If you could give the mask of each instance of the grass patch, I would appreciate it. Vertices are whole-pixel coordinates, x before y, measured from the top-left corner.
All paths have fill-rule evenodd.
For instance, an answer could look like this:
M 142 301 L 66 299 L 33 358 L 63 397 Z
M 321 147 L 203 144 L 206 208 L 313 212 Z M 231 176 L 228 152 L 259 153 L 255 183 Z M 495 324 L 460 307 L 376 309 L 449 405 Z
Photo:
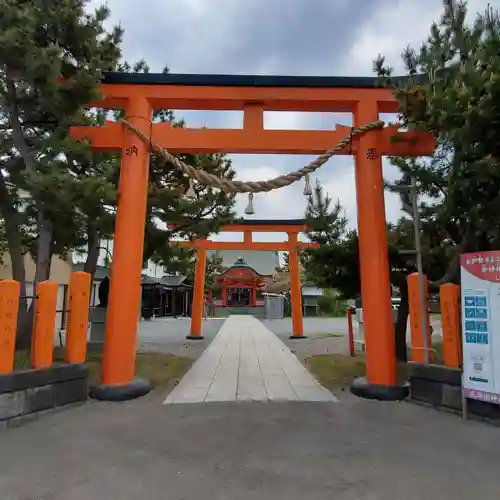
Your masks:
M 354 357 L 338 354 L 328 354 L 316 355 L 309 357 L 304 360 L 304 364 L 322 385 L 329 389 L 336 389 L 348 386 L 355 377 L 365 376 L 365 355 L 361 353 Z M 441 342 L 437 342 L 433 344 L 432 358 L 431 362 L 435 364 L 443 364 L 443 346 Z M 398 363 L 398 379 L 401 381 L 407 380 L 405 363 Z M 411 360 L 411 350 L 408 353 L 408 360 Z
M 363 355 L 358 356 L 353 358 L 348 356 L 337 354 L 325 354 L 312 356 L 304 360 L 304 364 L 322 385 L 329 389 L 331 389 L 348 386 L 354 378 L 365 375 L 365 359 Z
M 136 376 L 144 378 L 149 380 L 155 389 L 167 389 L 176 385 L 192 365 L 192 360 L 187 358 L 163 353 L 137 353 L 135 366 Z M 89 368 L 89 384 L 97 384 L 100 378 L 102 363 L 102 353 L 87 353 L 87 364 Z M 29 351 L 17 351 L 15 357 L 15 370 L 22 370 L 30 368 L 30 358 Z M 64 362 L 64 350 L 57 346 L 54 350 L 53 362 Z
M 146 379 L 150 381 L 154 389 L 167 389 L 172 387 L 178 383 L 191 366 L 192 362 L 190 359 L 169 354 L 159 353 L 137 353 L 136 357 L 135 370 L 136 376 Z M 102 355 L 98 353 L 90 353 L 87 357 L 87 364 L 89 368 L 89 384 L 95 384 L 99 383 L 101 373 L 102 361 Z

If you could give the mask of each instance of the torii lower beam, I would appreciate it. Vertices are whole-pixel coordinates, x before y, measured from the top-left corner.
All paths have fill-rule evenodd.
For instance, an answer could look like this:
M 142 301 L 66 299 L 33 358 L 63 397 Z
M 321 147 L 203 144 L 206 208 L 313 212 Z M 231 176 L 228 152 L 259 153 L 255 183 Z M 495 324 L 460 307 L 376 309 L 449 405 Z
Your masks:
M 154 143 L 168 150 L 190 154 L 215 154 L 221 151 L 234 154 L 244 153 L 259 154 L 271 154 L 277 151 L 282 154 L 321 154 L 350 134 L 351 128 L 341 125 L 330 131 L 268 130 L 263 128 L 225 129 L 189 128 L 175 127 L 168 123 L 160 123 L 151 125 L 151 138 Z M 379 131 L 377 145 L 378 155 L 405 156 L 409 151 L 416 156 L 427 154 L 433 142 L 432 137 L 422 141 L 421 134 L 414 132 L 398 133 L 398 126 L 389 126 Z M 117 122 L 107 121 L 105 125 L 100 127 L 86 126 L 78 127 L 71 135 L 76 139 L 90 139 L 94 151 L 112 152 L 119 149 L 118 145 L 123 134 L 123 125 Z M 343 155 L 352 155 L 359 150 L 359 139 L 355 137 L 352 144 L 336 154 Z M 409 148 L 408 143 L 412 144 Z
M 242 251 L 246 250 L 265 251 L 275 251 L 290 252 L 290 242 L 252 242 L 249 244 L 248 242 L 218 241 L 214 241 L 206 240 L 202 243 L 192 242 L 188 242 L 177 240 L 171 243 L 190 248 L 199 248 L 202 244 L 206 250 L 238 250 Z M 312 243 L 298 242 L 294 246 L 299 249 L 318 248 L 319 244 Z M 197 240 L 200 242 L 204 240 Z

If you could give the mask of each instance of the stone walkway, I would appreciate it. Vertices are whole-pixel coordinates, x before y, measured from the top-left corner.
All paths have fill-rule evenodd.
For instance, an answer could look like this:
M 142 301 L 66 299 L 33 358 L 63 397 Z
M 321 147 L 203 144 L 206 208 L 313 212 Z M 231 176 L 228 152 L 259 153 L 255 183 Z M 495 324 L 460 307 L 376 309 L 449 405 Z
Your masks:
M 307 371 L 284 343 L 258 320 L 251 316 L 231 316 L 225 322 L 214 340 L 174 390 L 166 397 L 165 404 L 178 403 L 237 401 L 324 401 L 337 402 L 337 398 L 319 384 Z

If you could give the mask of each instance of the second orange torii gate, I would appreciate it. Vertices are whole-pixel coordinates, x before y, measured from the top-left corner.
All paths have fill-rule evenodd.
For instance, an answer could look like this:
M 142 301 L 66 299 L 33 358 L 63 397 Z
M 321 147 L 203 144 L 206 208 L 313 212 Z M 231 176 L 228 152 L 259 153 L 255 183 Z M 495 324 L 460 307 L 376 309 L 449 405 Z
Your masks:
M 244 250 L 267 251 L 281 251 L 288 252 L 289 256 L 290 284 L 290 292 L 292 316 L 292 334 L 290 338 L 304 338 L 302 308 L 302 301 L 301 278 L 299 256 L 300 249 L 320 247 L 317 243 L 298 242 L 298 233 L 307 231 L 308 227 L 303 220 L 257 220 L 253 221 L 243 220 L 234 224 L 223 226 L 220 232 L 238 232 L 243 233 L 243 241 L 212 241 L 205 239 L 198 239 L 192 242 L 184 241 L 175 241 L 179 245 L 196 249 L 195 277 L 190 334 L 187 338 L 192 340 L 203 339 L 202 326 L 207 250 Z M 253 242 L 253 232 L 287 232 L 287 242 Z

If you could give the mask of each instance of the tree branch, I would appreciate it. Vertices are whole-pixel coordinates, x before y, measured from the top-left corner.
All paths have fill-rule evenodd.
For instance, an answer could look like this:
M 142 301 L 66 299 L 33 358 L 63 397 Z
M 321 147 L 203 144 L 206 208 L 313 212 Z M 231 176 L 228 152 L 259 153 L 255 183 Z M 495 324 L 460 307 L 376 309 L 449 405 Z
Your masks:
M 31 173 L 35 175 L 37 168 L 36 162 L 31 153 L 25 141 L 20 119 L 16 103 L 17 97 L 15 86 L 13 80 L 8 77 L 6 78 L 8 107 L 10 116 L 10 121 L 13 131 L 12 136 L 15 147 L 18 149 L 24 161 L 26 169 Z

